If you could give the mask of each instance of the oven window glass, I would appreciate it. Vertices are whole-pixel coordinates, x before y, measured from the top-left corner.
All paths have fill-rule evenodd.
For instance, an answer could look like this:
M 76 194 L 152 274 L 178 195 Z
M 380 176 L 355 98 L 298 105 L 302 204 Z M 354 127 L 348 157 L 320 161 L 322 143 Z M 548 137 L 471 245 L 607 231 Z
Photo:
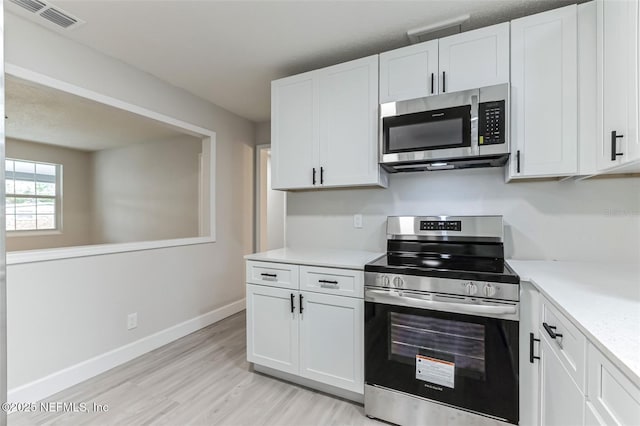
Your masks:
M 385 153 L 420 151 L 466 147 L 471 146 L 471 110 L 470 105 L 450 108 L 383 118 L 383 128 Z
M 454 364 L 459 374 L 479 380 L 485 380 L 485 325 L 444 319 L 390 312 L 389 317 L 390 343 L 389 358 L 410 365 L 415 365 L 417 355 L 423 355 L 433 359 L 446 361 Z

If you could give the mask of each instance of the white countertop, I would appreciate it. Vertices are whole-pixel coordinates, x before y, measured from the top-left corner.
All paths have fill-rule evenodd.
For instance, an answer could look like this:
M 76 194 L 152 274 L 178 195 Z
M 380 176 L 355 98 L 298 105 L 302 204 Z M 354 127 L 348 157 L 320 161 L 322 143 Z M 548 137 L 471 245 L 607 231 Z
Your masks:
M 284 248 L 246 255 L 244 259 L 258 261 L 288 263 L 300 264 L 314 266 L 363 270 L 365 264 L 385 254 L 376 252 L 349 250 L 321 249 L 310 248 Z
M 560 310 L 568 316 L 590 341 L 627 375 L 636 385 L 640 386 L 640 264 L 606 264 L 579 262 L 508 260 L 508 264 L 517 272 L 522 281 L 531 282 Z

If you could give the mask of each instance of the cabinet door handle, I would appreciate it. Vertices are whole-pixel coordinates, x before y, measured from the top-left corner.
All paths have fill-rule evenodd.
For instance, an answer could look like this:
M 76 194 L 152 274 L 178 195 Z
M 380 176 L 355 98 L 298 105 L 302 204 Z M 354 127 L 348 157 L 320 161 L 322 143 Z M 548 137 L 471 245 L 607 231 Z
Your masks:
M 315 185 L 316 185 L 316 171 L 315 167 L 313 168 L 312 169 L 312 184 Z
M 323 167 L 320 167 L 320 184 L 323 184 L 324 183 L 323 172 Z
M 617 133 L 615 130 L 611 132 L 611 161 L 615 161 L 617 157 L 618 156 L 622 156 L 623 154 L 624 153 L 619 153 L 617 152 L 616 143 L 617 139 L 623 137 L 623 135 L 617 135 Z
M 443 78 L 442 85 L 442 89 L 443 93 L 446 93 L 446 75 L 444 70 L 442 73 L 442 80 Z
M 303 298 L 302 294 L 299 294 L 299 313 L 302 314 L 304 309 L 303 306 Z
M 434 73 L 431 73 L 431 94 L 435 93 L 434 92 Z
M 540 342 L 540 339 L 537 339 L 535 338 L 533 333 L 530 333 L 530 363 L 532 363 L 533 364 L 535 359 L 540 359 L 540 357 L 534 355 L 534 342 Z
M 291 313 L 294 313 L 295 309 L 294 302 L 295 296 L 292 292 L 290 295 L 290 301 Z
M 521 172 L 520 165 L 520 150 L 517 150 L 516 155 L 516 172 L 519 174 Z
M 549 335 L 552 339 L 556 339 L 557 337 L 561 337 L 560 338 L 564 335 L 555 332 L 556 326 L 550 326 L 545 322 L 544 321 L 543 326 Z

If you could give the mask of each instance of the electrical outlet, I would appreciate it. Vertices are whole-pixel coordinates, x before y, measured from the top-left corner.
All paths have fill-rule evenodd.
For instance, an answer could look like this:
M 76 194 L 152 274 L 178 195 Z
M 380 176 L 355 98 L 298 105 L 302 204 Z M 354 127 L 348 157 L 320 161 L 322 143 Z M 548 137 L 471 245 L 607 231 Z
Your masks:
M 362 214 L 354 214 L 353 221 L 354 228 L 362 228 L 363 226 L 363 219 Z
M 138 323 L 137 313 L 132 313 L 127 315 L 127 329 L 129 330 L 133 329 L 137 327 Z

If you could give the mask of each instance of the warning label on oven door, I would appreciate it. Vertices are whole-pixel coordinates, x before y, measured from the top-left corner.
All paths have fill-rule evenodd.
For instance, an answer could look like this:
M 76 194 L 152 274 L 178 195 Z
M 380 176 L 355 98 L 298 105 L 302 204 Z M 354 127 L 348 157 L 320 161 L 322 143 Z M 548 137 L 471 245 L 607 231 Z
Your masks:
M 416 355 L 416 378 L 420 380 L 425 381 L 447 387 L 454 388 L 455 363 L 451 362 L 429 357 L 421 355 Z

